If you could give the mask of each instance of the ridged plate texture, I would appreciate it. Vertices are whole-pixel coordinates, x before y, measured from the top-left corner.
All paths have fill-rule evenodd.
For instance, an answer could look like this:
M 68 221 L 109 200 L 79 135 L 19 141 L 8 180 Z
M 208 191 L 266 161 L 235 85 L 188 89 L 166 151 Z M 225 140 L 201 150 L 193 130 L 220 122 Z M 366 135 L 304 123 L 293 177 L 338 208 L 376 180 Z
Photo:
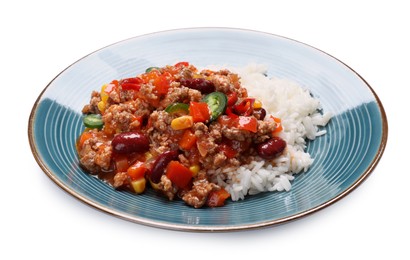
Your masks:
M 337 59 L 315 48 L 291 39 L 261 32 L 227 28 L 192 28 L 155 33 L 128 39 L 93 52 L 71 65 L 50 82 L 35 102 L 29 121 L 28 135 L 33 154 L 43 171 L 58 185 L 73 196 L 98 209 L 124 219 L 155 227 L 187 231 L 229 231 L 265 227 L 294 220 L 322 209 L 348 194 L 367 178 L 382 156 L 387 139 L 387 119 L 381 102 L 369 85 L 353 70 Z M 115 190 L 99 180 L 87 174 L 79 167 L 75 147 L 76 140 L 82 131 L 81 110 L 84 104 L 88 103 L 92 90 L 99 90 L 102 85 L 112 80 L 134 76 L 144 71 L 147 67 L 174 64 L 179 61 L 188 61 L 198 67 L 214 64 L 241 67 L 251 63 L 267 64 L 269 75 L 290 79 L 309 89 L 320 101 L 324 111 L 330 111 L 335 115 L 326 127 L 327 134 L 309 143 L 307 150 L 315 160 L 309 171 L 296 176 L 291 191 L 266 193 L 247 197 L 244 201 L 228 202 L 225 207 L 196 209 L 190 208 L 180 201 L 170 202 L 151 191 L 139 196 Z

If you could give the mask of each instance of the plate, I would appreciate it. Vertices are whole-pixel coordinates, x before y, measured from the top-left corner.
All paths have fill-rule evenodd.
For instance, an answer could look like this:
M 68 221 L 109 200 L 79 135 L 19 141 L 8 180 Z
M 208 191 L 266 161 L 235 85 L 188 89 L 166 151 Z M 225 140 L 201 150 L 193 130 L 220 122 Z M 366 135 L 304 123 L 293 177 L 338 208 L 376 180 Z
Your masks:
M 388 129 L 386 114 L 377 95 L 362 77 L 341 61 L 318 49 L 294 40 L 262 32 L 229 28 L 193 28 L 160 32 L 144 35 L 119 42 L 96 51 L 84 57 L 68 67 L 49 83 L 36 101 L 30 115 L 28 132 L 32 153 L 45 174 L 64 190 L 80 200 L 102 211 L 124 219 L 149 226 L 182 231 L 230 231 L 266 227 L 295 220 L 321 210 L 342 198 L 361 184 L 372 172 L 381 158 L 387 141 Z M 324 111 L 330 111 L 335 115 L 326 127 L 327 134 L 308 144 L 307 150 L 315 160 L 309 171 L 296 176 L 291 191 L 264 193 L 248 197 L 244 200 L 227 203 L 225 207 L 195 209 L 187 206 L 181 201 L 170 202 L 151 191 L 138 195 L 117 191 L 99 180 L 85 173 L 79 166 L 74 143 L 82 131 L 81 109 L 89 100 L 91 91 L 114 79 L 126 78 L 142 73 L 147 67 L 174 64 L 180 61 L 188 61 L 198 67 L 214 64 L 241 67 L 251 63 L 266 64 L 269 75 L 292 80 L 309 89 L 320 101 Z

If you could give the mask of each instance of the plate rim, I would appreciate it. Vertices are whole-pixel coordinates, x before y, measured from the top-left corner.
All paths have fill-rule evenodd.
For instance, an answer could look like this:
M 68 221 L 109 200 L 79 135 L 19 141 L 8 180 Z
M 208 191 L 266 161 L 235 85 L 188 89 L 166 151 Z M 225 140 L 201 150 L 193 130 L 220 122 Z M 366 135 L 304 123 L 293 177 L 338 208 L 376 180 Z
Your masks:
M 294 39 L 267 32 L 255 30 L 230 27 L 191 27 L 184 28 L 165 30 L 143 34 L 118 41 L 98 49 L 82 57 L 71 64 L 64 69 L 53 78 L 40 93 L 34 103 L 29 116 L 28 125 L 28 138 L 32 154 L 42 171 L 58 186 L 66 192 L 88 206 L 118 218 L 147 226 L 178 231 L 201 232 L 225 232 L 247 230 L 270 227 L 286 223 L 308 216 L 325 208 L 333 204 L 348 195 L 366 180 L 374 170 L 380 161 L 387 145 L 388 135 L 388 121 L 385 109 L 379 97 L 371 86 L 363 77 L 347 64 L 327 52 L 305 43 Z M 116 211 L 106 206 L 100 204 L 77 193 L 69 186 L 60 181 L 52 170 L 48 168 L 41 157 L 37 147 L 34 135 L 34 124 L 41 99 L 48 88 L 60 75 L 80 61 L 99 51 L 124 42 L 134 39 L 143 38 L 152 35 L 157 35 L 174 32 L 183 32 L 189 30 L 223 30 L 254 33 L 262 34 L 268 37 L 274 37 L 289 40 L 303 45 L 316 50 L 335 60 L 357 76 L 371 92 L 374 97 L 381 116 L 381 124 L 382 124 L 380 144 L 377 151 L 372 160 L 367 167 L 356 181 L 342 192 L 333 198 L 307 210 L 288 216 L 266 221 L 250 224 L 228 225 L 219 226 L 213 225 L 205 225 L 177 224 L 169 222 L 156 221 L 136 216 L 131 216 L 127 214 Z

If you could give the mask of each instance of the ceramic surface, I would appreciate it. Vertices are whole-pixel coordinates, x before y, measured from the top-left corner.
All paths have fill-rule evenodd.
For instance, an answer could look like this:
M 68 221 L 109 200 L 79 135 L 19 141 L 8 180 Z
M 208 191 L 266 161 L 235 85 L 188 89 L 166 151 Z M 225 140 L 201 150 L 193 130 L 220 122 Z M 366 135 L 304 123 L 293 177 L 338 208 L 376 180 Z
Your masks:
M 286 38 L 261 32 L 226 28 L 196 28 L 161 32 L 140 36 L 108 46 L 88 55 L 71 65 L 50 82 L 38 98 L 30 115 L 28 134 L 33 154 L 43 171 L 58 185 L 73 196 L 98 209 L 124 219 L 155 227 L 188 231 L 229 231 L 264 227 L 286 222 L 306 216 L 331 204 L 351 192 L 371 173 L 383 154 L 387 139 L 387 119 L 381 102 L 369 85 L 349 67 L 335 58 L 311 46 Z M 266 193 L 247 197 L 244 201 L 228 202 L 225 207 L 194 209 L 179 201 L 170 202 L 150 191 L 138 196 L 125 192 L 119 192 L 95 178 L 87 174 L 79 167 L 75 147 L 76 140 L 82 131 L 81 110 L 84 104 L 88 103 L 92 90 L 99 90 L 102 85 L 112 80 L 134 76 L 144 71 L 147 67 L 174 64 L 180 61 L 188 61 L 198 67 L 215 64 L 239 67 L 252 63 L 267 64 L 268 74 L 290 79 L 309 89 L 320 101 L 324 111 L 334 112 L 334 117 L 326 127 L 328 134 L 308 143 L 307 151 L 316 159 L 309 171 L 296 176 L 291 191 Z

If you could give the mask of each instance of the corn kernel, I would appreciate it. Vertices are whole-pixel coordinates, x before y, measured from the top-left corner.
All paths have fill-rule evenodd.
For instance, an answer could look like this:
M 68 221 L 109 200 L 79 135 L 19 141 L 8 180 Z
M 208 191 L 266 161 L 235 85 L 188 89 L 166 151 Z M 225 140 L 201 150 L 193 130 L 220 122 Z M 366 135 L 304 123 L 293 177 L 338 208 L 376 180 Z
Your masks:
M 131 184 L 134 190 L 137 194 L 140 194 L 144 192 L 146 185 L 146 179 L 144 178 L 142 178 L 131 182 Z
M 255 100 L 253 106 L 254 109 L 261 109 L 262 107 L 262 102 L 258 100 Z
M 106 84 L 102 86 L 101 89 L 100 95 L 101 99 L 101 101 L 106 102 L 107 102 L 108 98 L 109 98 L 109 94 L 105 92 L 105 90 L 107 86 L 107 84 Z
M 193 165 L 189 167 L 189 169 L 192 173 L 193 177 L 195 177 L 198 173 L 200 169 L 200 166 L 198 165 Z
M 160 188 L 160 187 L 159 183 L 155 183 L 153 182 L 149 179 L 150 184 L 153 189 L 155 190 L 159 190 Z
M 104 112 L 105 108 L 105 104 L 107 104 L 103 101 L 99 101 L 101 102 L 98 102 L 97 106 L 99 110 L 99 111 Z
M 145 160 L 147 161 L 153 158 L 153 157 L 152 153 L 148 152 L 147 152 L 143 155 L 145 155 Z
M 171 121 L 171 128 L 175 130 L 179 130 L 186 129 L 192 127 L 193 123 L 193 119 L 192 116 L 182 116 L 177 118 L 176 118 Z

